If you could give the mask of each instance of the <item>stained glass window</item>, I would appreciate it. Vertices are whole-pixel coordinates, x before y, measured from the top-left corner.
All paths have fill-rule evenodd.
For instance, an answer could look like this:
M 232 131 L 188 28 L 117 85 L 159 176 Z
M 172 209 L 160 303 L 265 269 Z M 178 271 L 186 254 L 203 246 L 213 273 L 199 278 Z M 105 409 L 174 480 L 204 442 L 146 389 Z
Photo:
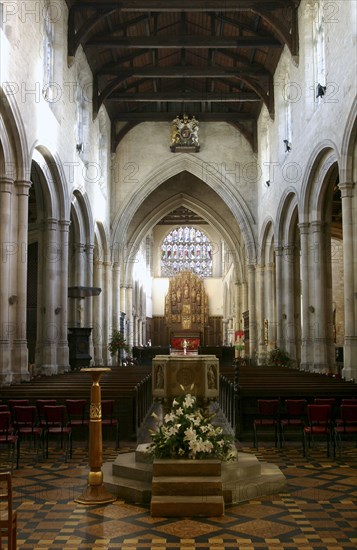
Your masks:
M 171 276 L 182 271 L 191 271 L 200 276 L 205 277 L 212 276 L 212 245 L 206 234 L 201 230 L 186 226 L 176 228 L 166 235 L 162 243 L 161 250 L 161 276 Z

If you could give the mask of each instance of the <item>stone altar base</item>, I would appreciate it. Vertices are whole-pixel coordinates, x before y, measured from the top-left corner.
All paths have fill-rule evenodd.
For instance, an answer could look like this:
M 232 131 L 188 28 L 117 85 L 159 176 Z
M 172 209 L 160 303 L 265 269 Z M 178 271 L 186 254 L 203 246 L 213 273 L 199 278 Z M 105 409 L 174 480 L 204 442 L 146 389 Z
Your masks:
M 286 491 L 286 479 L 277 465 L 259 461 L 254 454 L 237 452 L 238 458 L 237 462 L 226 463 L 222 461 L 221 466 L 220 480 L 222 484 L 222 495 L 225 504 L 234 504 L 261 497 Z M 140 444 L 135 452 L 119 455 L 114 462 L 108 462 L 103 465 L 104 483 L 108 490 L 120 499 L 130 502 L 145 504 L 150 504 L 152 497 L 153 467 L 152 458 L 145 451 L 148 444 Z M 173 511 L 173 505 L 170 505 L 170 515 L 177 516 L 183 515 L 187 517 L 199 515 L 194 506 L 179 508 Z M 166 517 L 164 506 L 160 508 L 161 517 Z M 206 461 L 196 461 L 198 465 Z M 200 479 L 200 484 L 206 480 Z
M 173 399 L 185 393 L 193 393 L 201 403 L 206 403 L 212 400 L 218 399 L 219 393 L 219 361 L 215 355 L 157 355 L 152 361 L 152 394 L 154 398 L 160 400 L 163 404 L 167 403 L 171 405 Z

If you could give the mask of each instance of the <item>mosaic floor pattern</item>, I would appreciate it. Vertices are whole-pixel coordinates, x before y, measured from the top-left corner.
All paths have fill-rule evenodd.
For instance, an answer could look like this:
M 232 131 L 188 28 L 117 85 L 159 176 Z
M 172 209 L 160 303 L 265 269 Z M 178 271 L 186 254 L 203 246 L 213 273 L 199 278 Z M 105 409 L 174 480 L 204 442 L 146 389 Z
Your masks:
M 301 448 L 289 442 L 284 449 L 277 449 L 267 443 L 256 452 L 259 459 L 277 464 L 288 479 L 287 492 L 227 507 L 223 517 L 203 518 L 152 518 L 148 507 L 129 504 L 118 500 L 106 506 L 86 506 L 73 502 L 85 489 L 88 474 L 87 451 L 84 445 L 75 445 L 72 459 L 65 464 L 62 452 L 51 448 L 49 460 L 40 460 L 30 448 L 23 451 L 19 470 L 13 470 L 14 506 L 18 511 L 18 548 L 22 550 L 104 549 L 139 550 L 234 550 L 274 549 L 279 550 L 352 550 L 357 548 L 357 449 L 351 441 L 345 448 L 341 459 L 327 459 L 324 447 L 315 446 L 307 460 L 302 456 Z M 118 452 L 104 443 L 103 462 L 116 459 Z M 239 445 L 239 451 L 254 452 L 250 446 Z M 134 448 L 135 444 L 126 444 L 120 451 L 125 452 Z M 7 468 L 5 458 L 0 456 L 1 471 Z

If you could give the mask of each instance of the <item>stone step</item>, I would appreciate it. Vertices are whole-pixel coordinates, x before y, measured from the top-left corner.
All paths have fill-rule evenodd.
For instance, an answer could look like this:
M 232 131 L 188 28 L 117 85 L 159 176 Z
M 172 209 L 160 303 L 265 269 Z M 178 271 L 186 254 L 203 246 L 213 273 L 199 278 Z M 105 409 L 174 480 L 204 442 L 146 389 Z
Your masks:
M 156 459 L 153 465 L 153 477 L 162 476 L 169 476 L 171 477 L 180 475 L 185 476 L 221 476 L 221 461 L 213 459 L 198 460 L 176 459 Z
M 213 517 L 222 516 L 224 513 L 224 501 L 222 496 L 153 496 L 151 500 L 150 509 L 151 515 L 155 517 L 193 517 L 198 516 Z
M 146 504 L 150 503 L 152 490 L 151 481 L 147 482 L 126 477 L 122 477 L 114 476 L 112 472 L 112 463 L 105 463 L 102 467 L 103 477 L 105 486 L 114 496 L 127 502 Z
M 246 501 L 264 496 L 286 492 L 287 486 L 287 482 L 286 478 L 277 465 L 270 463 L 261 463 L 261 473 L 256 476 L 247 477 L 246 479 L 242 478 L 238 480 L 233 479 L 222 483 L 224 500 L 226 504 L 231 503 L 245 502 Z
M 135 452 L 131 452 L 133 453 L 128 453 L 119 455 L 112 464 L 112 472 L 114 476 L 129 478 L 136 480 L 140 480 L 146 482 L 150 482 L 152 477 L 152 464 L 144 462 L 137 462 Z
M 152 482 L 152 495 L 169 495 L 173 496 L 180 495 L 200 496 L 215 495 L 222 495 L 222 484 L 220 476 L 213 476 L 209 477 L 201 476 L 183 476 L 171 477 L 163 476 L 161 477 L 153 477 Z
M 238 462 L 226 462 L 222 463 L 222 481 L 225 481 L 233 479 L 246 479 L 247 477 L 258 476 L 261 472 L 261 464 L 255 455 L 251 454 L 238 452 Z

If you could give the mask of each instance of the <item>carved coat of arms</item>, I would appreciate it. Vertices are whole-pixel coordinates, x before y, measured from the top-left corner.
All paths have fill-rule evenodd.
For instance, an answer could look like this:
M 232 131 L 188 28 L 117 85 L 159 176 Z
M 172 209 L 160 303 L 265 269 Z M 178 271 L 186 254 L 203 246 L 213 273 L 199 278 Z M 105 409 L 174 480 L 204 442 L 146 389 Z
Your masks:
M 194 115 L 191 119 L 185 113 L 181 119 L 178 114 L 171 124 L 171 143 L 170 148 L 173 153 L 180 149 L 185 150 L 190 149 L 196 152 L 200 151 L 199 139 L 198 135 L 199 129 L 199 124 Z

